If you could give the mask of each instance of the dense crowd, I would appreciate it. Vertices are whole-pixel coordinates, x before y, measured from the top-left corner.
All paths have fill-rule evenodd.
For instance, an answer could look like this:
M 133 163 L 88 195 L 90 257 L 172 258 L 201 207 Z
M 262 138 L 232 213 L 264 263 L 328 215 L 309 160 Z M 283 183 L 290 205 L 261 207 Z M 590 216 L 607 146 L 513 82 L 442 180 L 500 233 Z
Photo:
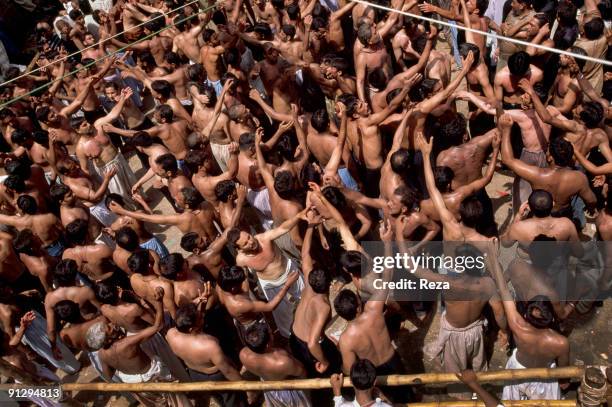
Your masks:
M 437 4 L 407 0 L 376 0 L 371 5 L 344 0 L 229 0 L 209 5 L 181 0 L 62 0 L 59 13 L 46 13 L 35 26 L 35 57 L 27 68 L 0 57 L 0 113 L 2 181 L 0 195 L 0 358 L 36 378 L 56 383 L 92 364 L 102 381 L 123 383 L 258 380 L 327 377 L 333 392 L 293 390 L 210 392 L 221 406 L 263 405 L 272 407 L 326 405 L 341 406 L 383 406 L 420 400 L 420 392 L 405 386 L 377 386 L 376 376 L 415 371 L 397 350 L 415 345 L 399 336 L 408 319 L 422 330 L 436 303 L 397 300 L 386 290 L 372 290 L 372 258 L 361 242 L 376 242 L 386 255 L 415 252 L 437 242 L 456 246 L 450 254 L 485 253 L 487 266 L 455 270 L 417 268 L 411 278 L 450 284 L 438 305 L 440 328 L 430 353 L 440 371 L 456 373 L 469 389 L 448 395 L 464 398 L 476 393 L 491 407 L 503 400 L 561 399 L 569 381 L 536 379 L 507 383 L 499 397 L 483 390 L 472 373 L 487 370 L 491 346 L 508 352 L 507 368 L 568 366 L 573 339 L 561 327 L 571 313 L 587 314 L 612 287 L 612 250 L 589 251 L 591 242 L 612 240 L 612 149 L 612 77 L 610 73 L 611 6 L 610 0 L 454 0 Z M 571 277 L 582 295 L 564 298 L 554 284 L 568 269 L 536 255 L 535 244 L 567 242 L 567 256 L 600 265 Z M 485 187 L 501 173 L 512 177 L 510 222 L 501 223 Z M 124 395 L 148 406 L 207 404 L 203 394 L 138 392 Z M 178 229 L 181 252 L 170 252 L 155 234 L 163 224 Z M 498 248 L 517 244 L 515 260 L 502 268 Z M 525 41 L 529 46 L 466 31 L 465 27 Z M 35 0 L 12 0 L 25 14 L 41 7 Z M 392 267 L 374 275 L 388 282 L 396 278 Z M 400 12 L 431 17 L 450 24 L 432 24 Z M 44 407 L 60 403 L 33 397 L 31 401 Z M 343 374 L 352 379 L 352 389 L 342 389 Z

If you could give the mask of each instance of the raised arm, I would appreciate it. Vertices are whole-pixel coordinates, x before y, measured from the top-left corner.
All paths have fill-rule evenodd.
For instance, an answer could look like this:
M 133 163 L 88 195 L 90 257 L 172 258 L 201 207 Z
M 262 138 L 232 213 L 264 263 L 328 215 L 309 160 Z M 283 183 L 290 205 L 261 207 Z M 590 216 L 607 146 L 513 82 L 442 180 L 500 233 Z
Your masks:
M 423 134 L 420 132 L 416 134 L 415 141 L 415 147 L 422 152 L 426 186 L 431 199 L 439 215 L 442 222 L 444 231 L 452 227 L 452 229 L 458 229 L 459 225 L 454 215 L 447 209 L 442 195 L 436 186 L 432 168 L 430 156 L 433 142 L 433 136 L 427 143 L 425 140 Z
M 299 174 L 306 163 L 307 163 L 310 155 L 306 140 L 306 136 L 303 128 L 299 121 L 298 116 L 298 108 L 296 104 L 291 104 L 292 119 L 294 128 L 296 133 L 296 137 L 298 141 L 300 152 L 300 156 L 295 164 Z
M 127 336 L 124 340 L 126 346 L 137 345 L 148 339 L 160 331 L 163 326 L 164 320 L 163 300 L 166 293 L 162 287 L 156 287 L 154 294 L 154 301 L 153 305 L 155 310 L 155 317 L 153 325 L 139 331 L 135 335 Z
M 89 81 L 87 85 L 83 87 L 83 88 L 72 102 L 67 106 L 63 108 L 59 113 L 62 116 L 69 117 L 79 109 L 80 109 L 89 92 L 92 91 L 93 79 L 89 79 Z
M 256 89 L 251 89 L 249 92 L 249 97 L 257 103 L 264 111 L 269 117 L 276 121 L 287 122 L 292 120 L 291 114 L 286 114 L 280 113 L 276 111 L 264 101 L 259 93 Z
M 94 191 L 93 189 L 82 186 L 76 185 L 72 185 L 70 188 L 71 190 L 77 198 L 90 202 L 95 203 L 99 202 L 104 196 L 108 188 L 109 183 L 112 178 L 117 172 L 117 168 L 112 167 L 107 170 L 104 173 L 102 182 L 97 190 Z
M 520 160 L 515 158 L 510 138 L 510 133 L 513 122 L 512 118 L 507 114 L 503 114 L 498 119 L 498 128 L 501 134 L 501 152 L 502 162 L 508 166 L 518 176 L 525 179 L 529 182 L 539 181 L 542 170 L 538 167 L 527 164 Z
M 324 169 L 324 178 L 327 177 L 335 178 L 342 160 L 347 132 L 347 127 L 346 106 L 340 102 L 336 102 L 336 111 L 338 116 L 341 120 L 340 130 L 333 150 L 330 158 Z
M 98 128 L 105 124 L 109 124 L 113 122 L 119 118 L 122 110 L 125 105 L 126 101 L 132 96 L 133 92 L 130 87 L 126 87 L 122 89 L 121 94 L 119 100 L 116 104 L 107 115 L 95 121 L 95 126 Z
M 464 186 L 459 187 L 454 191 L 461 195 L 462 199 L 464 199 L 476 192 L 482 189 L 491 182 L 495 171 L 498 156 L 500 148 L 501 137 L 498 132 L 495 136 L 493 143 L 493 151 L 491 159 L 484 176 Z
M 563 120 L 553 115 L 548 111 L 535 92 L 529 80 L 524 78 L 519 81 L 519 87 L 525 92 L 529 94 L 539 117 L 546 123 L 565 131 L 574 132 L 578 132 L 580 129 L 578 125 L 572 120 Z
M 585 169 L 588 172 L 594 175 L 606 175 L 612 173 L 612 163 L 606 163 L 600 166 L 597 166 L 591 162 L 574 146 L 574 154 L 580 163 Z
M 272 241 L 291 231 L 298 223 L 302 219 L 304 219 L 305 215 L 309 208 L 305 208 L 291 218 L 283 222 L 282 224 L 275 228 L 258 235 L 263 239 Z
M 119 215 L 125 216 L 129 216 L 137 220 L 145 222 L 161 224 L 170 225 L 176 225 L 180 223 L 180 215 L 147 214 L 140 212 L 131 211 L 127 210 L 122 207 L 114 201 L 110 203 L 109 208 L 110 210 Z
M 275 193 L 274 186 L 274 177 L 267 164 L 262 153 L 261 148 L 262 138 L 265 131 L 261 127 L 256 130 L 255 135 L 255 149 L 257 162 L 259 170 L 264 182 L 270 193 Z
M 382 110 L 376 113 L 372 114 L 368 117 L 368 124 L 373 125 L 377 125 L 381 123 L 397 109 L 406 97 L 410 89 L 410 86 L 404 86 L 399 94 L 395 96 L 387 106 Z

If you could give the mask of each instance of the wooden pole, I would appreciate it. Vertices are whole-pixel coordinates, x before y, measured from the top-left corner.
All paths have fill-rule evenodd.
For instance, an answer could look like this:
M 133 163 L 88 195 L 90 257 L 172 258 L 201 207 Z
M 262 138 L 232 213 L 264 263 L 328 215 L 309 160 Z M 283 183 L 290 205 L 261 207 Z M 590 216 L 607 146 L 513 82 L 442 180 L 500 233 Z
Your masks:
M 521 400 L 519 401 L 511 400 L 509 401 L 501 401 L 505 407 L 576 407 L 576 400 Z M 455 401 L 425 402 L 421 403 L 414 403 L 406 404 L 406 407 L 486 407 L 483 401 L 465 401 L 457 400 Z
M 160 382 L 150 383 L 67 383 L 62 385 L 63 391 L 156 392 L 182 392 L 205 391 L 248 391 L 318 389 L 331 388 L 330 379 L 322 378 L 320 379 L 306 379 L 275 381 L 252 381 L 169 383 Z M 511 369 L 496 371 L 483 372 L 476 374 L 480 383 L 508 381 L 522 381 L 535 379 L 539 380 L 582 377 L 584 369 L 580 367 L 570 366 L 569 367 L 557 368 Z M 377 380 L 378 385 L 398 386 L 403 385 L 440 384 L 460 383 L 459 379 L 453 374 L 445 373 L 425 373 L 413 375 L 400 375 L 380 376 Z M 350 378 L 344 378 L 344 387 L 350 386 Z M 5 386 L 0 386 L 1 391 Z

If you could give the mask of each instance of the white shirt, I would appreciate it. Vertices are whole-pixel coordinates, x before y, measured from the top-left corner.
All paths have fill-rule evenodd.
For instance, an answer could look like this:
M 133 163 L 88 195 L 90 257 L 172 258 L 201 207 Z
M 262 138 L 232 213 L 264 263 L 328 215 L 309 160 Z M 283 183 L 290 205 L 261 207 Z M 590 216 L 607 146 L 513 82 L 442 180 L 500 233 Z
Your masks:
M 371 407 L 392 407 L 392 406 L 384 402 L 379 398 L 377 398 L 372 402 L 363 406 L 362 406 L 355 400 L 351 402 L 346 400 L 341 396 L 335 396 L 333 400 L 334 400 L 334 407 L 366 407 L 364 406 Z

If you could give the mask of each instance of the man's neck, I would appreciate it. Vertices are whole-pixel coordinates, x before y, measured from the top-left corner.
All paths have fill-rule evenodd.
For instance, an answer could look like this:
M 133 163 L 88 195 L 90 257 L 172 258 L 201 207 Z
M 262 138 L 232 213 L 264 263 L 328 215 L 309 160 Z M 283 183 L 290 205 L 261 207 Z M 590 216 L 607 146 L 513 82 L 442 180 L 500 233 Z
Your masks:
M 361 407 L 373 401 L 373 396 L 372 398 L 371 390 L 359 390 L 355 389 L 355 401 L 357 401 Z

